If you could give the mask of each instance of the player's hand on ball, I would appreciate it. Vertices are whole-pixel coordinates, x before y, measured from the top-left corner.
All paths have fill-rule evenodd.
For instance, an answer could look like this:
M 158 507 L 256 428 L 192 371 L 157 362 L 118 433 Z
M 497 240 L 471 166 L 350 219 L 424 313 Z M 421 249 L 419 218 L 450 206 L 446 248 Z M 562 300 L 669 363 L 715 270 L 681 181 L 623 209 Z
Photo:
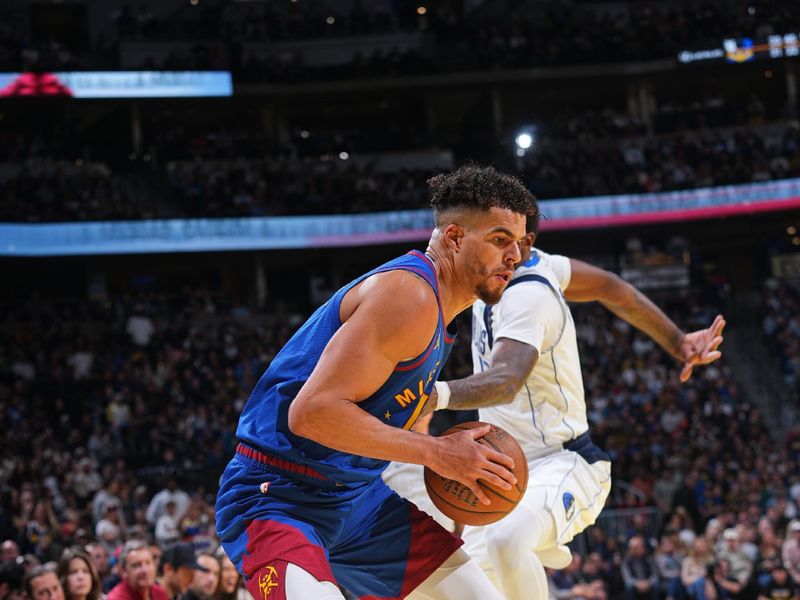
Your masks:
M 720 358 L 722 354 L 718 349 L 723 340 L 722 333 L 727 321 L 719 314 L 709 328 L 689 333 L 683 336 L 680 343 L 681 360 L 685 363 L 680 374 L 680 382 L 685 382 L 691 377 L 694 366 L 708 364 Z
M 475 441 L 488 433 L 492 427 L 488 425 L 460 431 L 434 439 L 438 442 L 436 451 L 426 466 L 444 478 L 456 480 L 469 487 L 481 503 L 489 505 L 491 501 L 477 481 L 482 480 L 509 491 L 517 481 L 512 471 L 514 464 L 513 458 Z

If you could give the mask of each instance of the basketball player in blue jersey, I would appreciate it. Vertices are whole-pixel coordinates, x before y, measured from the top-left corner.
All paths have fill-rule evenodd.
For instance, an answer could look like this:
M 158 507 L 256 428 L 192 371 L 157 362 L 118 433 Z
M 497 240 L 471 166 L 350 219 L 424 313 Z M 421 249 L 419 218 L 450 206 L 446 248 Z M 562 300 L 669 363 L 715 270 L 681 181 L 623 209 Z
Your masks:
M 436 408 L 479 409 L 480 419 L 501 426 L 518 440 L 525 454 L 530 474 L 528 488 L 516 509 L 502 520 L 482 528 L 468 527 L 464 529 L 465 550 L 495 579 L 507 600 L 545 600 L 549 595 L 544 567 L 565 568 L 572 558 L 566 544 L 598 518 L 611 487 L 610 458 L 590 439 L 575 327 L 567 301 L 599 301 L 618 316 L 644 332 L 682 364 L 679 380 L 688 381 L 694 367 L 719 360 L 724 319 L 719 315 L 707 329 L 685 333 L 642 293 L 614 274 L 564 256 L 550 255 L 533 247 L 539 222 L 534 218 L 527 221 L 528 234 L 520 244 L 522 258 L 501 300 L 493 305 L 478 300 L 473 307 L 472 351 L 475 375 L 460 380 L 435 383 Z
M 511 459 L 476 442 L 489 428 L 466 431 L 442 439 L 410 431 L 424 407 L 456 335 L 448 326 L 455 317 L 479 298 L 489 303 L 498 302 L 520 258 L 519 241 L 525 234 L 526 215 L 537 215 L 536 201 L 518 180 L 489 168 L 470 166 L 429 180 L 435 225 L 426 253 L 412 251 L 352 281 L 318 309 L 279 352 L 257 384 L 240 417 L 237 433 L 240 443 L 221 480 L 216 507 L 218 535 L 227 554 L 246 579 L 247 588 L 256 600 L 341 600 L 338 584 L 363 599 L 403 598 L 416 588 L 421 598 L 462 600 L 502 598 L 479 567 L 460 549 L 461 541 L 389 489 L 379 476 L 390 460 L 426 465 L 439 474 L 466 484 L 482 503 L 489 500 L 477 483 L 479 479 L 510 489 L 515 481 Z

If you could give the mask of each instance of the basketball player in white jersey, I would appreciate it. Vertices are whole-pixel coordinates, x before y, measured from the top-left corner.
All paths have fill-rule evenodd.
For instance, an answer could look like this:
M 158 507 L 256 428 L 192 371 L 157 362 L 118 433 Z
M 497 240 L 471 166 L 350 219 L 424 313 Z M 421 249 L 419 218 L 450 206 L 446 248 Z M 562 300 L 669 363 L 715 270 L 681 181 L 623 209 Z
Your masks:
M 725 320 L 719 315 L 708 329 L 684 334 L 657 306 L 631 285 L 611 273 L 576 260 L 547 254 L 533 248 L 539 222 L 530 222 L 527 235 L 520 243 L 522 259 L 500 301 L 491 307 L 480 301 L 473 306 L 472 350 L 475 374 L 460 380 L 436 383 L 436 409 L 480 409 L 480 420 L 499 425 L 515 436 L 525 452 L 530 472 L 527 491 L 517 508 L 502 520 L 486 527 L 466 527 L 463 535 L 467 552 L 481 563 L 508 600 L 546 600 L 547 582 L 544 566 L 559 569 L 567 566 L 572 558 L 566 544 L 598 518 L 611 488 L 609 456 L 591 442 L 589 434 L 575 328 L 567 301 L 599 301 L 619 317 L 644 332 L 683 364 L 680 381 L 688 381 L 694 366 L 713 362 L 722 355 L 718 349 Z

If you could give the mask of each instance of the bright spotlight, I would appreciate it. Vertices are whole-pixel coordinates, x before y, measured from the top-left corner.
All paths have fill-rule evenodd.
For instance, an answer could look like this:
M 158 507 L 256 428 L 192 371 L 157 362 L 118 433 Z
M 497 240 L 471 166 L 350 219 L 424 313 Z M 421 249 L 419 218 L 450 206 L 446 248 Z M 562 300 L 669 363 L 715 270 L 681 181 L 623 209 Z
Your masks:
M 518 147 L 523 150 L 526 150 L 530 148 L 533 142 L 533 137 L 528 133 L 524 132 L 517 135 L 515 141 Z

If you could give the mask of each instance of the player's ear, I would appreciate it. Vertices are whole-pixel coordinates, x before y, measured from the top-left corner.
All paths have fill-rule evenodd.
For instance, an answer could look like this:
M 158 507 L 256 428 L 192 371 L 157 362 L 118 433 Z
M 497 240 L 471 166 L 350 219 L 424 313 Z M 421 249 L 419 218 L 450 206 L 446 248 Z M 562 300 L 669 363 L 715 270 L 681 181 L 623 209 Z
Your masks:
M 533 247 L 535 240 L 536 235 L 532 232 L 528 232 L 524 237 L 520 239 L 518 243 L 521 251 L 522 252 L 529 250 Z
M 462 227 L 454 223 L 452 223 L 446 227 L 444 231 L 444 239 L 449 249 L 456 253 L 460 251 L 462 240 L 464 236 L 464 231 Z

